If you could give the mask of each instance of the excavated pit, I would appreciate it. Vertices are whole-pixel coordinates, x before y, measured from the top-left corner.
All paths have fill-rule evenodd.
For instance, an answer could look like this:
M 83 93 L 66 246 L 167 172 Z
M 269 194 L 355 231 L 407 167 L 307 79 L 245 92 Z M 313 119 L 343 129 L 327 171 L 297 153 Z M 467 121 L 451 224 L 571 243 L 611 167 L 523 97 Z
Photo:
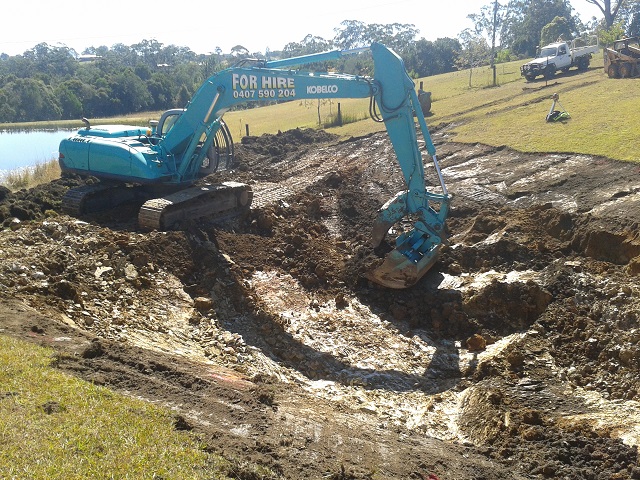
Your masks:
M 181 421 L 204 436 L 211 448 L 229 456 L 268 465 L 276 478 L 427 478 L 430 473 L 446 479 L 568 478 L 640 478 L 636 454 L 640 431 L 639 321 L 640 241 L 638 237 L 640 174 L 637 165 L 574 154 L 524 154 L 504 148 L 454 143 L 445 128 L 433 132 L 444 177 L 453 199 L 448 226 L 450 242 L 433 268 L 413 289 L 388 290 L 367 282 L 363 273 L 380 258 L 369 246 L 369 233 L 378 208 L 404 186 L 390 143 L 384 133 L 342 141 L 324 132 L 300 130 L 243 139 L 233 171 L 217 174 L 212 180 L 236 180 L 252 184 L 255 205 L 247 216 L 223 225 L 194 222 L 175 232 L 139 232 L 135 225 L 136 205 L 77 220 L 60 214 L 60 199 L 68 187 L 84 182 L 71 176 L 26 192 L 0 192 L 0 280 L 0 331 L 61 349 L 60 367 L 91 381 L 174 408 Z M 428 182 L 436 185 L 432 167 L 427 165 Z

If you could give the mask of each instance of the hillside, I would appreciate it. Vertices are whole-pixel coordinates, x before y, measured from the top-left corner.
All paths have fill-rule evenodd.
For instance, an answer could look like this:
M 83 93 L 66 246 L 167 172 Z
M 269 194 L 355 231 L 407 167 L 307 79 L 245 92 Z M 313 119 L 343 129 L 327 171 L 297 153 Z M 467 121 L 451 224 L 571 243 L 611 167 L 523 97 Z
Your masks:
M 633 161 L 637 159 L 638 145 L 631 135 L 629 125 L 633 125 L 638 115 L 636 106 L 640 100 L 640 90 L 637 79 L 610 79 L 603 71 L 602 53 L 594 56 L 586 73 L 572 69 L 567 73 L 558 73 L 554 79 L 547 81 L 540 78 L 533 82 L 527 82 L 521 77 L 519 68 L 526 60 L 497 64 L 497 87 L 492 87 L 492 75 L 490 69 L 486 67 L 416 79 L 416 86 L 422 83 L 424 89 L 432 93 L 432 109 L 426 120 L 433 129 L 447 124 L 449 138 L 464 143 L 481 143 L 493 146 L 504 146 L 523 152 L 564 152 L 604 156 L 612 159 Z M 228 112 L 224 117 L 236 139 L 245 135 L 245 126 L 249 125 L 251 135 L 272 134 L 293 128 L 316 128 L 318 124 L 317 104 L 313 102 L 293 102 L 255 109 Z M 328 130 L 343 137 L 358 136 L 383 130 L 382 126 L 368 120 L 368 100 L 341 100 L 343 113 L 367 119 Z M 546 123 L 545 119 L 552 105 L 552 97 L 555 92 L 561 97 L 558 108 L 567 110 L 572 119 L 563 123 Z M 324 102 L 319 106 L 322 122 L 337 111 L 337 102 Z

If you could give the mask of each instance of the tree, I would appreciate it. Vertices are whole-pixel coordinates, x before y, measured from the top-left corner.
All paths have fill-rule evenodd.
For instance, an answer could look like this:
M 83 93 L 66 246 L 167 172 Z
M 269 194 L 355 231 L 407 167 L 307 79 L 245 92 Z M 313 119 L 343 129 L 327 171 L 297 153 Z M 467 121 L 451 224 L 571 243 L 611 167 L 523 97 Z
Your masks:
M 154 39 L 150 40 L 143 40 L 139 43 L 131 46 L 131 50 L 148 66 L 155 67 L 159 63 L 163 63 L 159 61 L 160 54 L 163 44 Z
M 598 7 L 603 14 L 606 26 L 606 28 L 610 28 L 613 26 L 619 11 L 625 2 L 625 0 L 614 0 L 613 5 L 611 0 L 586 0 L 587 2 L 592 4 Z
M 152 108 L 155 110 L 164 110 L 175 107 L 179 105 L 184 107 L 185 103 L 175 104 L 174 99 L 175 95 L 173 91 L 175 85 L 168 74 L 161 72 L 155 72 L 147 85 L 147 86 L 152 98 Z
M 0 122 L 11 122 L 15 121 L 16 112 L 14 107 L 10 103 L 10 99 L 8 94 L 0 88 Z
M 433 75 L 437 72 L 437 69 L 435 57 L 435 49 L 433 44 L 434 43 L 423 38 L 415 42 L 411 51 L 404 59 L 405 66 L 410 73 L 414 73 L 418 77 L 423 77 Z
M 184 108 L 191 98 L 191 95 L 185 85 L 182 85 L 175 100 L 175 104 L 182 108 Z
M 183 95 L 178 106 L 184 106 L 190 97 L 189 92 L 195 91 L 203 81 L 220 68 L 221 55 L 197 55 L 189 48 L 172 45 L 165 46 L 154 40 L 145 40 L 132 46 L 122 44 L 86 48 L 82 53 L 95 55 L 100 58 L 97 62 L 79 63 L 75 51 L 64 46 L 54 47 L 41 43 L 19 55 L 14 56 L 0 55 L 0 114 L 3 122 L 30 121 L 61 118 L 96 117 L 110 116 L 139 111 L 150 108 L 164 109 L 176 106 L 175 100 L 183 86 Z M 164 64 L 171 66 L 170 74 Z
M 543 45 L 555 42 L 561 38 L 566 41 L 573 39 L 570 25 L 567 19 L 563 17 L 555 17 L 553 21 L 543 27 L 541 34 L 541 44 Z
M 237 45 L 233 47 L 232 47 L 230 51 L 231 55 L 237 58 L 245 58 L 249 56 L 249 50 L 245 47 L 241 45 Z
M 473 68 L 489 63 L 491 52 L 486 40 L 480 35 L 478 35 L 469 29 L 466 29 L 461 32 L 459 36 L 462 46 L 462 51 L 458 57 L 458 65 L 462 68 L 469 68 L 469 89 L 472 85 L 472 76 Z
M 401 54 L 413 43 L 418 32 L 414 25 L 410 24 L 401 24 L 397 23 L 389 24 L 367 24 L 363 22 L 354 20 L 346 20 L 340 23 L 340 28 L 335 29 L 336 34 L 332 42 L 343 49 L 351 49 L 369 46 L 374 42 L 382 43 Z
M 418 77 L 424 77 L 454 71 L 456 68 L 456 60 L 458 55 L 462 48 L 458 40 L 449 38 L 440 38 L 433 42 L 426 40 L 423 38 L 413 43 L 411 51 L 405 53 L 404 59 L 407 70 L 414 73 Z
M 61 118 L 64 119 L 75 119 L 83 117 L 83 108 L 82 103 L 78 98 L 73 91 L 63 84 L 62 84 L 56 89 L 55 94 L 62 111 Z
M 289 58 L 304 55 L 323 52 L 330 50 L 335 47 L 332 42 L 321 37 L 309 34 L 300 42 L 291 42 L 285 45 L 282 51 L 282 53 L 285 58 Z
M 40 80 L 29 78 L 23 79 L 18 77 L 14 82 L 7 84 L 4 89 L 7 98 L 9 102 L 9 108 L 16 112 L 12 120 L 17 122 L 28 121 L 33 121 L 34 119 L 47 120 L 56 120 L 61 118 L 62 111 L 56 100 L 51 87 Z
M 490 62 L 493 73 L 493 86 L 497 84 L 496 77 L 495 61 L 496 55 L 496 41 L 500 39 L 499 31 L 502 26 L 506 9 L 496 0 L 490 5 L 482 6 L 480 14 L 472 14 L 468 16 L 474 23 L 476 34 L 485 34 L 491 40 L 491 44 Z
M 142 111 L 152 103 L 152 99 L 145 83 L 130 69 L 126 69 L 112 78 L 111 83 L 111 87 L 114 97 L 118 99 L 119 106 L 114 113 L 118 114 Z
M 504 19 L 503 40 L 503 47 L 507 47 L 516 54 L 534 56 L 541 43 L 541 33 L 544 26 L 552 22 L 555 17 L 562 17 L 568 20 L 570 32 L 578 32 L 578 24 L 576 17 L 572 15 L 572 8 L 567 0 L 511 0 Z
M 629 10 L 627 21 L 627 36 L 640 36 L 640 2 L 636 1 L 637 2 L 633 2 L 632 6 Z
M 66 47 L 51 47 L 45 43 L 41 43 L 30 49 L 25 51 L 22 57 L 23 66 L 27 67 L 20 76 L 24 77 L 36 75 L 38 73 L 47 77 L 56 76 L 70 76 L 74 74 L 77 68 L 76 56 L 74 51 Z
M 82 116 L 93 116 L 93 114 L 89 109 L 90 101 L 95 95 L 95 89 L 93 85 L 88 84 L 77 78 L 72 78 L 59 84 L 56 89 L 56 96 L 62 109 L 62 118 L 68 119 L 75 118 L 79 118 Z
M 220 63 L 217 55 L 213 54 L 206 56 L 201 62 L 203 69 L 203 75 L 206 79 L 210 77 L 215 73 L 220 70 Z
M 335 47 L 332 42 L 321 37 L 309 34 L 300 42 L 291 42 L 285 45 L 282 51 L 282 58 L 290 58 L 299 56 L 325 52 L 334 49 Z M 330 69 L 330 65 L 335 66 L 335 62 L 326 62 L 317 62 L 305 65 L 305 70 L 318 71 L 326 71 Z
M 454 71 L 456 68 L 456 61 L 458 56 L 462 49 L 459 39 L 445 37 L 436 39 L 433 43 L 435 54 L 435 61 L 437 73 L 446 73 Z
M 137 76 L 144 81 L 148 81 L 151 78 L 152 72 L 151 68 L 146 64 L 140 64 L 135 67 L 134 71 Z
M 117 100 L 113 98 L 110 89 L 101 86 L 96 88 L 93 95 L 85 100 L 83 104 L 85 116 L 92 117 L 105 117 L 114 115 L 116 110 L 116 106 L 120 104 Z
M 365 40 L 370 44 L 374 42 L 382 43 L 393 50 L 402 55 L 410 44 L 414 42 L 419 30 L 412 24 L 407 24 L 393 23 L 391 24 L 370 24 L 366 26 L 365 33 Z
M 631 37 L 640 35 L 640 0 L 625 0 L 624 4 L 620 5 L 613 27 L 608 29 L 612 33 L 619 28 L 623 28 L 623 33 L 612 39 L 613 40 L 620 38 L 622 36 L 626 36 Z
M 341 48 L 344 49 L 351 49 L 366 46 L 366 40 L 364 34 L 366 29 L 366 25 L 364 22 L 355 20 L 345 20 L 340 23 L 341 27 L 334 29 L 336 32 L 333 42 Z
M 112 46 L 105 56 L 108 60 L 115 61 L 118 65 L 125 66 L 134 67 L 140 59 L 137 54 L 133 48 L 123 44 L 119 43 Z

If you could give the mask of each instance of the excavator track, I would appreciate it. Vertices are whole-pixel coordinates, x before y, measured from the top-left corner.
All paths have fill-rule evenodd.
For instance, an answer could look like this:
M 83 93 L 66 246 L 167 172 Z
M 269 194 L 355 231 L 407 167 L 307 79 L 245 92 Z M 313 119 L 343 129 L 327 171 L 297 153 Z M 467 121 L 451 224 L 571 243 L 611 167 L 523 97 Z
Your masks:
M 62 200 L 61 208 L 63 212 L 71 216 L 80 216 L 84 214 L 110 209 L 122 203 L 132 200 L 137 195 L 133 188 L 123 185 L 103 183 L 98 183 L 69 189 Z
M 219 184 L 193 187 L 173 193 L 164 197 L 156 198 L 146 201 L 139 211 L 138 220 L 139 227 L 144 230 L 169 230 L 186 221 L 205 217 L 217 220 L 231 218 L 249 210 L 253 195 L 251 187 L 245 184 L 236 182 L 226 182 Z

